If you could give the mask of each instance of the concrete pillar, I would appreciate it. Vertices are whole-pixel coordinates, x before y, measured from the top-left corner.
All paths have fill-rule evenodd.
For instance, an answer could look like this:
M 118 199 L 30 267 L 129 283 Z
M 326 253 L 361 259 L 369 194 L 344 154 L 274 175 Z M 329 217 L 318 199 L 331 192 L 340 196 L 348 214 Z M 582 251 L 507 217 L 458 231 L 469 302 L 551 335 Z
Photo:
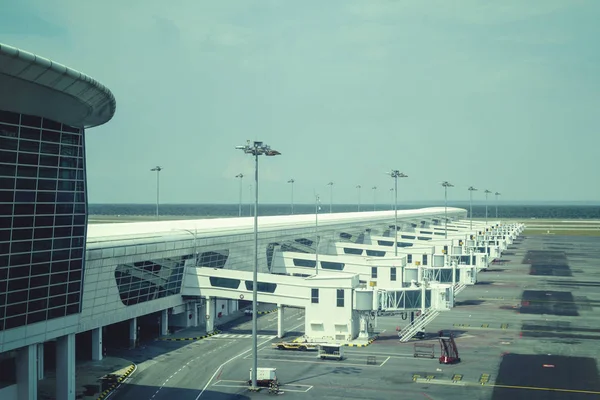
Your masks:
M 70 334 L 57 338 L 56 347 L 56 399 L 75 400 L 76 395 L 75 386 L 75 371 L 76 367 L 75 360 L 75 334 Z
M 40 343 L 38 344 L 37 345 L 37 366 L 38 380 L 40 380 L 44 379 L 45 374 L 44 372 L 45 368 L 44 351 L 44 343 Z
M 102 327 L 100 327 L 92 330 L 92 360 L 99 361 L 103 359 L 103 338 Z
M 456 285 L 456 265 L 453 261 L 452 266 L 452 284 L 455 285 Z
M 33 344 L 19 349 L 17 352 L 16 364 L 17 394 L 18 399 L 27 400 L 37 400 L 38 381 L 37 360 L 37 344 Z
M 423 284 L 421 286 L 422 291 L 421 294 L 421 313 L 423 314 L 425 313 L 426 305 L 426 286 L 427 285 Z
M 192 315 L 191 324 L 192 327 L 198 327 L 198 322 L 199 324 L 198 317 L 199 312 L 198 308 L 198 304 L 194 302 L 194 303 L 191 304 L 191 311 Z
M 285 334 L 283 326 L 284 316 L 284 305 L 282 304 L 278 304 L 278 322 L 277 337 L 279 338 L 283 338 Z
M 213 332 L 215 328 L 215 323 L 214 325 L 215 320 L 216 304 L 216 298 L 207 297 L 205 305 L 206 316 L 205 314 L 206 322 L 206 330 L 208 333 Z
M 161 311 L 161 336 L 165 336 L 169 334 L 168 315 L 168 309 L 166 309 Z
M 138 333 L 137 324 L 137 319 L 135 316 L 134 318 L 130 320 L 129 330 L 130 344 L 130 348 L 135 348 L 137 344 L 137 331 Z

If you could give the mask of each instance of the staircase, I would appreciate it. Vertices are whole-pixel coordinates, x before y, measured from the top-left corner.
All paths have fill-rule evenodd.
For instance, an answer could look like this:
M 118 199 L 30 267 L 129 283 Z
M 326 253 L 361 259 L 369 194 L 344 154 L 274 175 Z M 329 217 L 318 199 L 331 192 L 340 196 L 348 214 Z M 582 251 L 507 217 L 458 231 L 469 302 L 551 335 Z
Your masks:
M 465 284 L 457 283 L 454 287 L 454 293 L 455 297 L 457 295 L 461 292 L 466 288 L 466 286 Z
M 425 313 L 421 315 L 417 318 L 410 324 L 397 333 L 400 338 L 400 342 L 406 342 L 412 338 L 418 331 L 422 330 L 425 326 L 436 318 L 441 312 L 437 310 L 428 309 Z

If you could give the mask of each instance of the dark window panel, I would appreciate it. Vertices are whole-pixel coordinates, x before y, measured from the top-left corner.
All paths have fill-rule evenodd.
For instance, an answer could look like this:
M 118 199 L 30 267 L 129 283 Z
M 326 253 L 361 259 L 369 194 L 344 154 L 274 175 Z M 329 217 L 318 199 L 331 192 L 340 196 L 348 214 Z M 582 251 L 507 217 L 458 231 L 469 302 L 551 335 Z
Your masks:
M 69 277 L 70 281 L 82 282 L 81 281 L 82 274 L 81 267 L 81 263 L 78 263 L 77 267 L 80 269 L 78 270 L 71 269 L 70 272 Z M 70 264 L 71 268 L 73 268 L 75 262 L 73 260 Z
M 85 226 L 74 226 L 73 229 L 73 236 L 83 237 L 84 233 Z
M 19 142 L 19 152 L 28 152 L 35 153 L 39 153 L 40 146 L 40 142 L 38 141 L 34 141 L 21 139 Z
M 46 314 L 47 316 L 47 312 L 44 308 L 44 310 L 35 312 L 32 312 L 28 313 L 27 318 L 27 324 L 31 324 L 44 321 L 47 319 Z
M 52 297 L 49 298 L 49 307 L 57 307 L 66 305 L 66 295 L 62 294 L 64 295 L 60 295 Z
M 27 229 L 14 229 L 12 232 L 12 240 L 20 241 L 21 240 L 31 240 L 33 236 L 33 229 L 29 228 L 25 228 Z
M 56 187 L 57 181 L 53 179 L 52 180 L 48 179 L 39 179 L 38 182 L 38 190 L 45 191 L 55 191 Z
M 38 227 L 42 225 L 37 224 L 38 219 L 41 218 L 45 218 L 43 217 L 36 217 L 36 226 L 34 230 L 34 238 L 37 239 L 49 239 L 53 238 L 53 229 L 51 228 L 40 228 Z
M 67 133 L 63 133 L 61 137 L 61 143 L 63 144 L 72 145 L 76 146 L 79 145 L 79 136 L 77 135 Z
M 80 293 L 71 293 L 67 295 L 67 303 L 70 304 L 78 304 L 80 300 Z
M 44 291 L 45 289 L 47 292 L 47 287 L 49 283 L 49 276 L 47 275 L 35 275 L 30 278 L 30 287 L 33 293 L 33 289 L 36 288 L 35 290 L 40 290 Z M 34 270 L 36 266 L 32 266 L 32 274 Z M 45 264 L 46 267 L 49 264 Z
M 63 179 L 74 180 L 76 179 L 76 171 L 75 169 L 61 168 L 59 170 L 59 179 Z M 63 157 L 61 157 L 61 165 L 62 163 Z
M 9 279 L 14 280 L 12 279 L 17 279 L 29 277 L 30 273 L 30 265 L 18 266 L 14 266 L 14 263 L 9 269 Z
M 25 325 L 26 320 L 26 316 L 24 315 L 19 315 L 19 316 L 8 318 L 5 319 L 4 324 L 4 329 L 6 330 L 15 328 L 21 326 Z M 7 313 L 7 318 L 8 316 L 8 311 Z
M 84 181 L 75 181 L 75 186 L 74 190 L 77 192 L 84 192 L 85 188 L 85 186 Z
M 54 238 L 63 237 L 67 237 L 71 236 L 72 229 L 70 228 L 72 227 L 57 227 L 55 228 L 54 229 Z
M 43 215 L 54 215 L 55 211 L 55 204 L 51 203 L 40 203 L 36 204 L 36 225 L 38 224 L 40 216 Z
M 75 250 L 76 248 L 83 247 L 84 243 L 84 241 L 83 237 L 73 237 L 72 240 L 71 244 L 72 250 Z
M 31 254 L 29 251 L 28 253 L 18 254 L 16 253 L 10 254 L 10 264 L 11 266 L 22 265 L 29 265 L 31 262 Z M 12 247 L 13 249 L 14 243 L 14 241 Z M 23 242 L 18 242 L 21 243 Z
M 76 146 L 62 144 L 60 150 L 60 155 L 63 156 L 73 157 L 77 157 L 78 153 L 78 147 Z
M 53 255 L 52 257 L 53 261 L 59 261 L 68 260 L 70 257 L 70 250 L 67 249 L 63 250 L 58 250 L 54 249 L 53 251 Z M 54 270 L 54 265 L 53 267 L 53 272 Z
M 42 124 L 42 119 L 41 117 L 25 114 L 21 114 L 21 120 L 20 124 L 23 125 L 27 126 L 40 128 Z
M 15 215 L 33 215 L 35 211 L 35 204 L 33 203 L 18 203 L 14 205 L 14 211 L 13 211 Z
M 19 165 L 17 171 L 17 180 L 18 180 L 23 177 L 36 178 L 38 173 L 38 168 L 35 166 L 33 166 Z
M 0 242 L 0 254 L 3 254 L 8 256 L 10 252 L 10 242 Z
M 40 165 L 45 166 L 54 167 L 58 167 L 59 157 L 55 155 L 46 155 L 42 154 L 41 156 L 40 154 Z
M 12 203 L 14 200 L 14 190 L 10 189 L 12 190 L 0 190 L 0 203 Z M 0 215 L 8 215 L 12 214 L 12 205 L 0 204 Z M 7 210 L 10 208 L 10 211 Z
M 86 180 L 85 179 L 84 173 L 83 169 L 77 169 L 76 172 L 76 179 L 82 181 Z
M 66 311 L 66 315 L 70 315 L 77 314 L 81 311 L 79 311 L 80 307 L 80 304 L 70 304 L 69 306 L 68 304 Z
M 36 293 L 35 292 L 35 297 L 30 296 L 30 300 L 28 306 L 28 311 L 30 312 L 35 311 L 44 310 L 48 307 L 47 290 L 46 288 L 46 293 L 43 297 L 42 294 L 42 290 L 40 289 L 35 289 Z
M 54 224 L 54 216 L 39 216 L 39 215 L 35 217 L 35 227 L 52 227 Z
M 66 259 L 62 258 L 57 259 L 55 257 L 52 263 L 51 270 L 52 274 L 57 273 L 61 273 L 61 274 L 65 273 L 69 271 L 69 263 L 68 258 Z M 66 282 L 68 277 L 68 274 L 64 274 L 63 280 L 57 281 L 60 282 Z M 53 256 L 54 258 L 56 254 L 62 252 L 60 251 L 55 251 L 53 252 Z M 68 255 L 68 249 L 67 252 L 67 257 Z
M 59 307 L 57 308 L 49 309 L 48 312 L 48 319 L 51 319 L 63 317 L 66 315 L 66 311 L 65 307 Z
M 63 293 L 66 292 L 66 287 L 67 289 L 66 283 L 68 280 L 68 273 L 66 272 L 62 272 L 60 273 L 52 274 L 51 277 L 51 284 L 57 284 L 62 283 L 65 285 L 58 285 L 61 287 L 65 286 L 64 287 L 63 289 Z M 52 270 L 54 271 L 54 266 L 53 264 Z
M 13 164 L 6 164 L 0 163 L 0 176 L 14 177 L 16 174 L 16 166 Z M 1 159 L 0 162 L 2 161 Z
M 76 188 L 75 182 L 77 181 L 69 180 L 60 180 L 58 181 L 57 190 L 60 191 L 67 191 L 71 192 L 75 191 L 75 186 Z M 68 212 L 72 214 L 72 211 Z
M 75 248 L 71 249 L 71 258 L 73 259 L 77 259 L 82 258 L 83 254 L 83 248 Z
M 79 135 L 81 131 L 80 128 L 71 126 L 69 125 L 63 124 L 62 128 L 63 132 L 69 132 L 79 134 L 77 135 L 70 135 L 73 136 L 77 137 L 81 136 Z
M 17 257 L 15 253 L 26 253 L 31 252 L 31 247 L 32 242 L 30 241 L 21 241 L 17 242 L 13 241 L 12 243 L 11 241 L 11 252 L 13 257 Z M 11 259 L 11 264 L 15 265 L 14 262 L 13 263 Z
M 83 192 L 79 192 L 75 193 L 75 203 L 85 203 L 85 196 Z M 82 222 L 85 223 L 85 222 L 86 221 Z
M 21 164 L 31 165 L 35 166 L 39 165 L 39 156 L 38 154 L 34 154 L 18 152 L 18 163 Z M 36 169 L 36 174 L 33 176 L 37 176 L 37 168 L 36 166 L 35 171 Z
M 18 125 L 20 122 L 20 115 L 19 113 L 15 113 L 13 112 L 0 110 L 0 121 L 12 124 Z
M 53 249 L 66 249 L 70 248 L 71 241 L 70 238 L 59 238 L 53 240 Z
M 44 167 L 40 167 L 38 171 L 39 177 L 41 178 L 52 179 L 56 179 L 58 170 L 57 168 Z
M 55 219 L 55 225 L 58 226 L 69 226 L 73 224 L 73 217 L 71 216 L 56 216 Z
M 34 226 L 33 225 L 33 216 L 15 216 L 13 219 L 13 228 L 30 227 Z
M 35 264 L 31 265 L 32 285 L 38 285 L 39 282 L 43 282 L 39 284 L 47 285 L 49 281 L 49 277 L 48 275 L 50 272 L 51 266 L 50 268 L 51 263 L 45 262 L 47 263 Z
M 43 120 L 42 127 L 45 129 L 49 129 L 53 130 L 60 131 L 62 127 L 62 124 L 58 122 L 54 121 L 50 119 L 44 118 Z
M 39 143 L 41 135 L 41 130 L 39 129 L 27 127 L 22 127 L 21 126 L 19 135 L 20 139 L 22 139 L 34 141 Z
M 32 253 L 32 263 L 43 263 L 50 262 L 51 258 L 51 252 L 47 251 L 49 252 L 36 252 Z
M 22 290 L 28 289 L 29 278 L 20 278 L 19 279 L 9 280 L 8 288 L 7 290 L 8 292 Z M 9 277 L 10 279 L 10 274 L 11 272 L 9 270 Z M 12 270 L 13 267 L 9 268 Z
M 60 159 L 59 166 L 62 168 L 68 168 L 73 170 L 73 173 L 75 173 L 74 169 L 77 167 L 77 159 L 73 157 L 69 157 L 62 156 Z M 75 178 L 70 178 L 70 174 L 68 178 L 68 179 L 73 179 Z M 64 176 L 60 175 L 58 175 L 62 177 Z M 65 175 L 64 178 L 67 178 Z
M 18 148 L 18 140 L 15 138 L 7 137 L 2 135 L 2 130 L 0 127 L 0 149 L 5 150 L 11 150 L 16 151 Z
M 15 187 L 15 178 L 11 177 L 0 177 L 0 189 L 7 190 L 13 190 Z M 1 153 L 0 156 L 1 158 Z
M 37 180 L 32 178 L 33 179 L 21 178 L 17 178 L 16 181 L 16 189 L 21 190 L 32 190 L 32 191 L 36 190 L 37 186 Z
M 15 192 L 15 199 L 14 201 L 18 203 L 32 203 L 36 200 L 35 199 L 36 192 L 31 190 L 27 191 L 21 190 L 19 190 Z
M 9 241 L 12 236 L 12 234 L 10 229 L 0 229 L 0 242 L 3 241 Z M 5 218 L 1 219 L 4 220 L 4 219 Z
M 8 164 L 12 163 L 16 163 L 17 157 L 17 152 L 15 151 L 6 151 L 1 149 L 3 148 L 0 148 L 0 161 L 1 161 Z
M 65 284 L 59 284 L 51 286 L 50 285 L 49 291 L 49 295 L 50 297 L 55 296 L 64 296 L 67 292 L 67 285 Z
M 57 203 L 73 203 L 74 201 L 74 194 L 71 192 L 58 192 L 57 195 Z
M 7 304 L 14 304 L 24 302 L 26 302 L 28 298 L 28 290 L 21 290 L 19 291 L 9 291 L 7 294 Z
M 56 200 L 56 193 L 54 192 L 44 192 L 38 191 L 36 194 L 36 199 L 38 203 L 54 203 Z
M 86 216 L 84 215 L 75 215 L 73 219 L 73 225 L 85 225 L 86 223 Z
M 47 239 L 49 240 L 37 240 L 33 242 L 33 251 L 38 251 L 51 250 L 52 248 L 52 240 Z
M 57 156 L 59 153 L 60 146 L 58 145 L 59 144 L 46 142 L 44 141 L 45 142 L 41 142 L 40 149 L 40 153 L 46 154 L 49 155 L 53 155 Z

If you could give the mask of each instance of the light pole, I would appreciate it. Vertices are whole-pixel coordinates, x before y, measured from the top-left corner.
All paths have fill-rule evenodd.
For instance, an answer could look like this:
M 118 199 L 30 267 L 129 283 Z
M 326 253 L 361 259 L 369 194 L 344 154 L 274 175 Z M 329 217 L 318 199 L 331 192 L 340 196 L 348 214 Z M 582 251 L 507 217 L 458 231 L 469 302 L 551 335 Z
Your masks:
M 164 168 L 157 166 L 153 168 L 150 170 L 156 172 L 157 185 L 156 186 L 156 218 L 158 221 L 159 217 L 159 175 L 160 171 Z
M 484 193 L 485 193 L 486 197 L 485 212 L 485 217 L 486 225 L 487 227 L 488 217 L 488 195 L 493 192 L 489 191 L 491 190 L 486 189 Z
M 331 181 L 326 185 L 330 186 L 330 203 L 329 212 L 332 213 L 332 204 L 333 188 L 334 182 Z
M 372 188 L 373 192 L 373 211 L 376 211 L 376 194 L 377 186 L 373 186 Z
M 240 179 L 239 188 L 239 207 L 238 216 L 241 217 L 242 215 L 242 199 L 243 177 L 245 176 L 241 173 L 235 176 Z
M 390 191 L 391 199 L 390 203 L 390 207 L 393 211 L 394 207 L 394 188 L 390 188 L 389 191 Z
M 447 195 L 447 191 L 448 187 L 452 187 L 455 186 L 445 180 L 443 183 L 442 181 L 442 186 L 444 187 L 445 193 L 445 238 L 447 239 Z
M 356 187 L 358 195 L 358 212 L 360 212 L 361 198 L 360 200 L 361 188 L 362 187 L 361 185 L 357 185 Z
M 468 188 L 470 197 L 470 204 L 469 202 L 470 208 L 469 212 L 470 220 L 470 228 L 472 231 L 472 195 L 473 191 L 477 191 L 477 189 L 472 186 L 471 186 Z
M 495 192 L 496 200 L 496 219 L 498 219 L 498 196 L 499 196 L 502 194 L 498 192 Z
M 397 192 L 398 178 L 405 178 L 409 176 L 403 173 L 398 170 L 392 170 L 389 174 L 394 180 L 395 185 L 393 189 L 389 189 L 394 192 L 394 222 L 395 220 L 394 227 L 394 254 L 396 258 L 398 254 L 397 243 Z
M 244 153 L 252 155 L 255 160 L 255 193 L 254 216 L 254 253 L 253 286 L 253 300 L 252 333 L 253 364 L 251 384 L 251 390 L 257 390 L 257 371 L 258 367 L 257 350 L 257 284 L 258 262 L 258 184 L 259 168 L 258 155 L 273 156 L 282 154 L 259 141 L 254 141 L 252 145 L 248 140 L 245 146 L 236 146 L 236 149 L 244 151 Z
M 319 260 L 318 256 L 319 252 L 319 243 L 320 241 L 318 227 L 318 213 L 320 209 L 320 199 L 319 195 L 315 195 L 315 237 L 316 241 L 315 248 L 315 257 L 316 255 L 315 262 L 316 260 L 315 267 L 315 275 L 318 275 Z
M 291 184 L 291 213 L 293 216 L 294 212 L 294 184 L 295 180 L 293 179 L 291 179 L 286 182 Z

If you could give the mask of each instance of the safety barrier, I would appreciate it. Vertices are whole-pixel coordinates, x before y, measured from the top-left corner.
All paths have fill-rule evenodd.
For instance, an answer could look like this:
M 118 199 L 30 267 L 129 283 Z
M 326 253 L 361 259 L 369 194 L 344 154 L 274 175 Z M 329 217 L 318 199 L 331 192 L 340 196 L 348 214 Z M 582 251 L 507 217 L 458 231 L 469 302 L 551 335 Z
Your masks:
M 194 341 L 204 339 L 215 335 L 222 332 L 221 331 L 217 330 L 216 330 L 212 332 L 202 336 L 191 337 L 185 338 L 160 338 L 157 340 L 164 341 Z
M 97 400 L 102 400 L 106 398 L 116 389 L 120 386 L 125 379 L 126 379 L 135 371 L 136 367 L 134 364 L 133 364 L 128 367 L 123 375 L 119 376 L 119 377 L 116 382 L 112 384 L 109 388 L 103 391 L 97 398 Z

